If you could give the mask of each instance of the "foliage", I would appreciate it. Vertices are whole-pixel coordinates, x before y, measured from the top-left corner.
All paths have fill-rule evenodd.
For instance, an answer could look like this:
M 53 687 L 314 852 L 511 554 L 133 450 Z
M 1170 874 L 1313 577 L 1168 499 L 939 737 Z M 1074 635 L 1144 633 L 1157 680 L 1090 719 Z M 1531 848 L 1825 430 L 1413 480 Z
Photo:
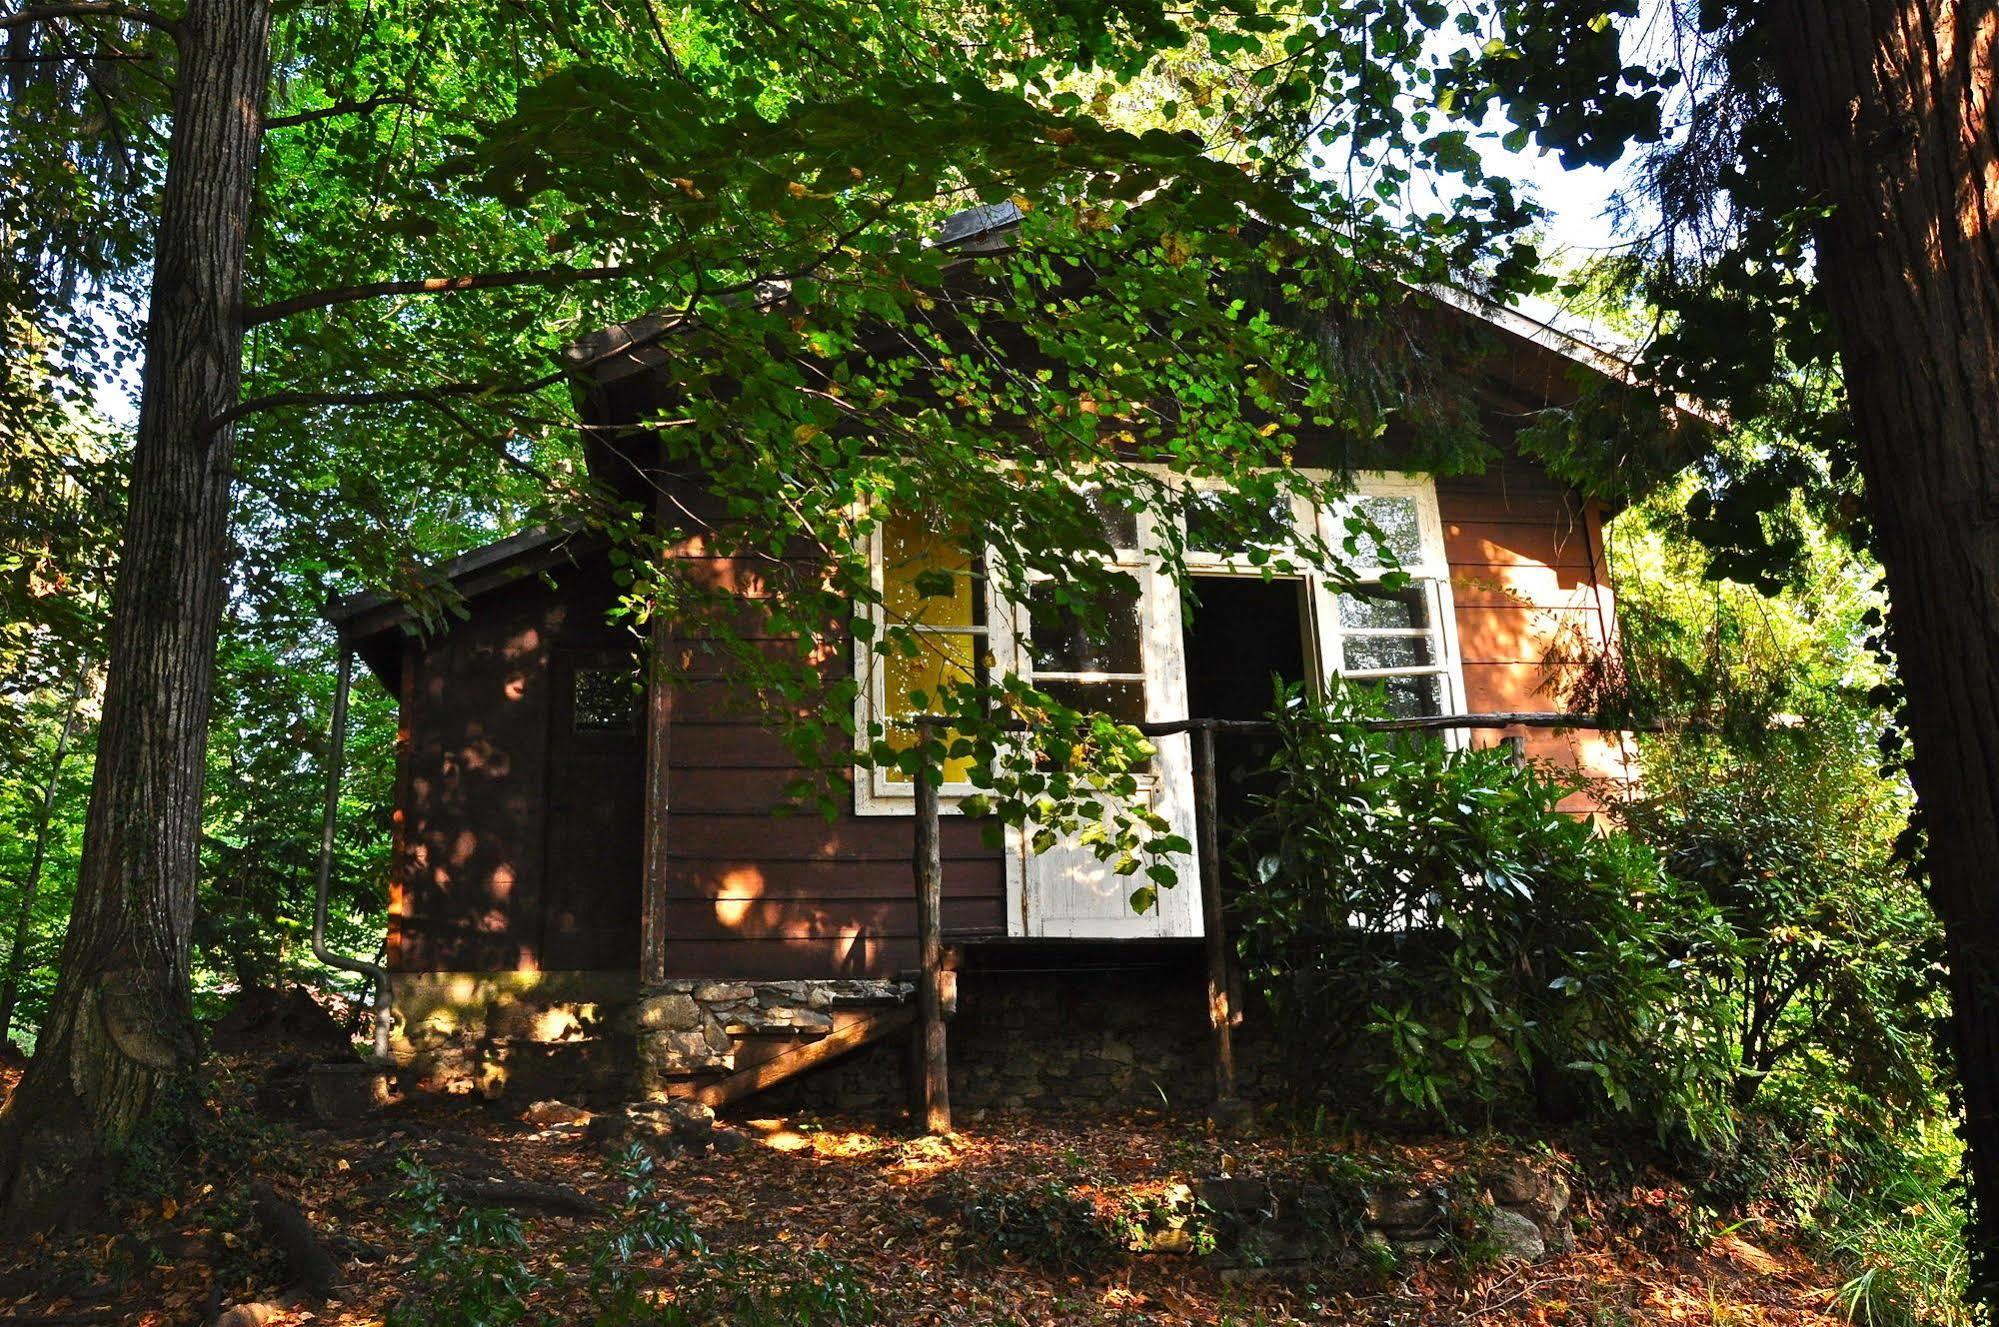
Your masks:
M 405 1182 L 398 1194 L 408 1235 L 417 1246 L 415 1275 L 426 1291 L 403 1300 L 388 1316 L 389 1327 L 501 1327 L 523 1320 L 527 1312 L 525 1297 L 541 1283 L 541 1277 L 528 1267 L 523 1257 L 526 1245 L 519 1219 L 508 1209 L 469 1205 L 454 1209 L 437 1175 L 418 1163 L 402 1162 Z
M 1911 858 L 1911 789 L 1893 759 L 1893 671 L 1875 636 L 1883 605 L 1879 571 L 1798 497 L 1765 514 L 1793 550 L 1780 583 L 1743 584 L 1722 575 L 1729 558 L 1710 549 L 1685 499 L 1700 481 L 1691 475 L 1620 517 L 1611 534 L 1620 590 L 1621 661 L 1575 658 L 1588 684 L 1568 702 L 1667 721 L 1666 731 L 1643 738 L 1640 795 L 1613 807 L 1622 822 L 1657 850 L 1666 869 L 1714 906 L 1734 938 L 1703 975 L 1730 1013 L 1715 1026 L 1735 1083 L 1739 1138 L 1709 1158 L 1707 1188 L 1718 1210 L 1772 1204 L 1852 1273 L 1842 1300 L 1856 1321 L 1950 1321 L 1967 1276 L 1956 1167 L 1933 1032 L 1943 1015 L 1936 927 Z
M 957 1211 L 966 1231 L 978 1241 L 980 1250 L 1001 1261 L 1023 1263 L 1065 1273 L 1091 1273 L 1119 1257 L 1131 1246 L 1133 1214 L 1120 1223 L 1109 1222 L 1092 1199 L 1061 1180 L 1052 1179 L 1025 1185 L 977 1189 L 962 1194 Z
M 1247 975 L 1272 1008 L 1288 1042 L 1314 1048 L 1294 1060 L 1323 1091 L 1355 1071 L 1389 1104 L 1427 1116 L 1452 1116 L 1534 1098 L 1555 1109 L 1577 1094 L 1598 1108 L 1698 1129 L 1724 1127 L 1711 1113 L 1713 1009 L 1694 971 L 1729 939 L 1711 908 L 1660 871 L 1654 855 L 1625 836 L 1600 834 L 1561 805 L 1574 788 L 1535 768 L 1516 768 L 1507 752 L 1368 730 L 1363 704 L 1343 696 L 1321 706 L 1283 698 L 1272 788 L 1253 797 L 1257 810 L 1235 847 L 1242 892 L 1240 939 Z

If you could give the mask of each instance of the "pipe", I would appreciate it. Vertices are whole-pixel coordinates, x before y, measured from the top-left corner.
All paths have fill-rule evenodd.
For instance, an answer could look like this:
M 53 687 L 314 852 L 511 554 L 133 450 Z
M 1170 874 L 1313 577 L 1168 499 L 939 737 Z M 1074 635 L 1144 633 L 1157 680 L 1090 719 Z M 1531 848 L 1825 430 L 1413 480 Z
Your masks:
M 322 839 L 317 867 L 314 919 L 311 935 L 311 950 L 320 961 L 330 967 L 370 977 L 375 983 L 375 1015 L 374 1058 L 379 1065 L 389 1063 L 393 1002 L 389 973 L 383 966 L 330 952 L 324 944 L 343 764 L 348 699 L 351 683 L 353 652 L 351 646 L 342 643 L 332 718 Z

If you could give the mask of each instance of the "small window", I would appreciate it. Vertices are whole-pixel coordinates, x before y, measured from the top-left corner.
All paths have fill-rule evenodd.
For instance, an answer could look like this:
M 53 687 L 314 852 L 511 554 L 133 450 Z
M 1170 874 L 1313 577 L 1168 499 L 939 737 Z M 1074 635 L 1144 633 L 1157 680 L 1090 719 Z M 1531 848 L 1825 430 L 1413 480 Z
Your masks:
M 628 666 L 579 666 L 573 670 L 572 727 L 575 732 L 599 732 L 634 733 L 638 730 L 641 690 L 636 669 Z

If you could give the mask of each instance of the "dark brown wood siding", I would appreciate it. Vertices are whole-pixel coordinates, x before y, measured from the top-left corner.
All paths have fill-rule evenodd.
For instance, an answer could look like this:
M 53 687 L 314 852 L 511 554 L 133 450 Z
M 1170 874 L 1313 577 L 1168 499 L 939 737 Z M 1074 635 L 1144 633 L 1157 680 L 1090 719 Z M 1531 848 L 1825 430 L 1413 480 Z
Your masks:
M 631 649 L 633 636 L 604 617 L 615 590 L 601 561 L 479 596 L 467 621 L 405 651 L 398 833 L 400 867 L 391 901 L 390 961 L 397 970 L 630 969 L 637 961 L 643 770 L 639 732 L 576 734 L 564 682 L 577 665 Z M 671 766 L 666 784 L 666 962 L 669 975 L 771 978 L 893 974 L 915 962 L 911 817 L 858 817 L 844 785 L 836 818 L 783 813 L 787 786 L 806 773 L 764 717 L 735 689 L 728 659 L 701 638 L 672 639 Z M 1615 618 L 1602 571 L 1601 514 L 1524 462 L 1507 462 L 1480 476 L 1439 483 L 1468 708 L 1485 711 L 1562 708 L 1559 681 L 1580 645 L 1607 640 Z M 1004 933 L 1003 860 L 970 823 L 945 822 L 945 928 L 963 934 Z M 1617 737 L 1529 732 L 1531 753 L 1593 774 L 1621 772 Z M 687 571 L 744 599 L 740 628 L 755 632 L 767 569 L 688 551 Z M 827 678 L 851 672 L 851 643 L 836 632 L 820 653 Z
M 670 974 L 764 979 L 892 975 L 916 962 L 912 873 L 913 817 L 856 815 L 850 784 L 837 784 L 838 816 L 781 813 L 786 786 L 808 774 L 773 731 L 770 719 L 747 708 L 727 657 L 699 638 L 673 641 L 672 752 L 668 784 L 666 969 Z M 991 933 L 1003 932 L 1005 885 L 1001 854 L 985 845 L 977 825 L 950 819 L 943 828 L 946 930 Z M 746 602 L 738 630 L 759 631 L 754 601 L 762 597 L 769 567 L 705 554 L 695 545 L 682 550 L 683 570 L 704 584 L 734 593 Z M 833 631 L 819 649 L 820 666 L 829 682 L 852 676 L 852 641 L 843 631 Z M 768 639 L 761 647 L 774 652 L 796 648 L 790 639 Z
M 535 578 L 478 597 L 469 618 L 428 640 L 409 642 L 404 653 L 396 879 L 391 902 L 390 963 L 400 971 L 628 968 L 637 961 L 638 730 L 575 733 L 566 686 L 579 665 L 611 666 L 633 658 L 631 634 L 606 620 L 614 595 L 607 568 L 600 562 L 559 570 L 553 587 Z

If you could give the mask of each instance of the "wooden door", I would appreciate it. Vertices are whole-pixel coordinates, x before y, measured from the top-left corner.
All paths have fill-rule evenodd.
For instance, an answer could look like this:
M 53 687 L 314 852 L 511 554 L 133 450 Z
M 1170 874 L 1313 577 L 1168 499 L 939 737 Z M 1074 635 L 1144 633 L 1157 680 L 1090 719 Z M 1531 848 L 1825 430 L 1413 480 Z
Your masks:
M 540 965 L 543 970 L 634 968 L 638 962 L 644 799 L 643 694 L 637 662 L 631 653 L 612 651 L 561 651 L 552 660 L 553 695 L 547 792 L 548 830 Z

